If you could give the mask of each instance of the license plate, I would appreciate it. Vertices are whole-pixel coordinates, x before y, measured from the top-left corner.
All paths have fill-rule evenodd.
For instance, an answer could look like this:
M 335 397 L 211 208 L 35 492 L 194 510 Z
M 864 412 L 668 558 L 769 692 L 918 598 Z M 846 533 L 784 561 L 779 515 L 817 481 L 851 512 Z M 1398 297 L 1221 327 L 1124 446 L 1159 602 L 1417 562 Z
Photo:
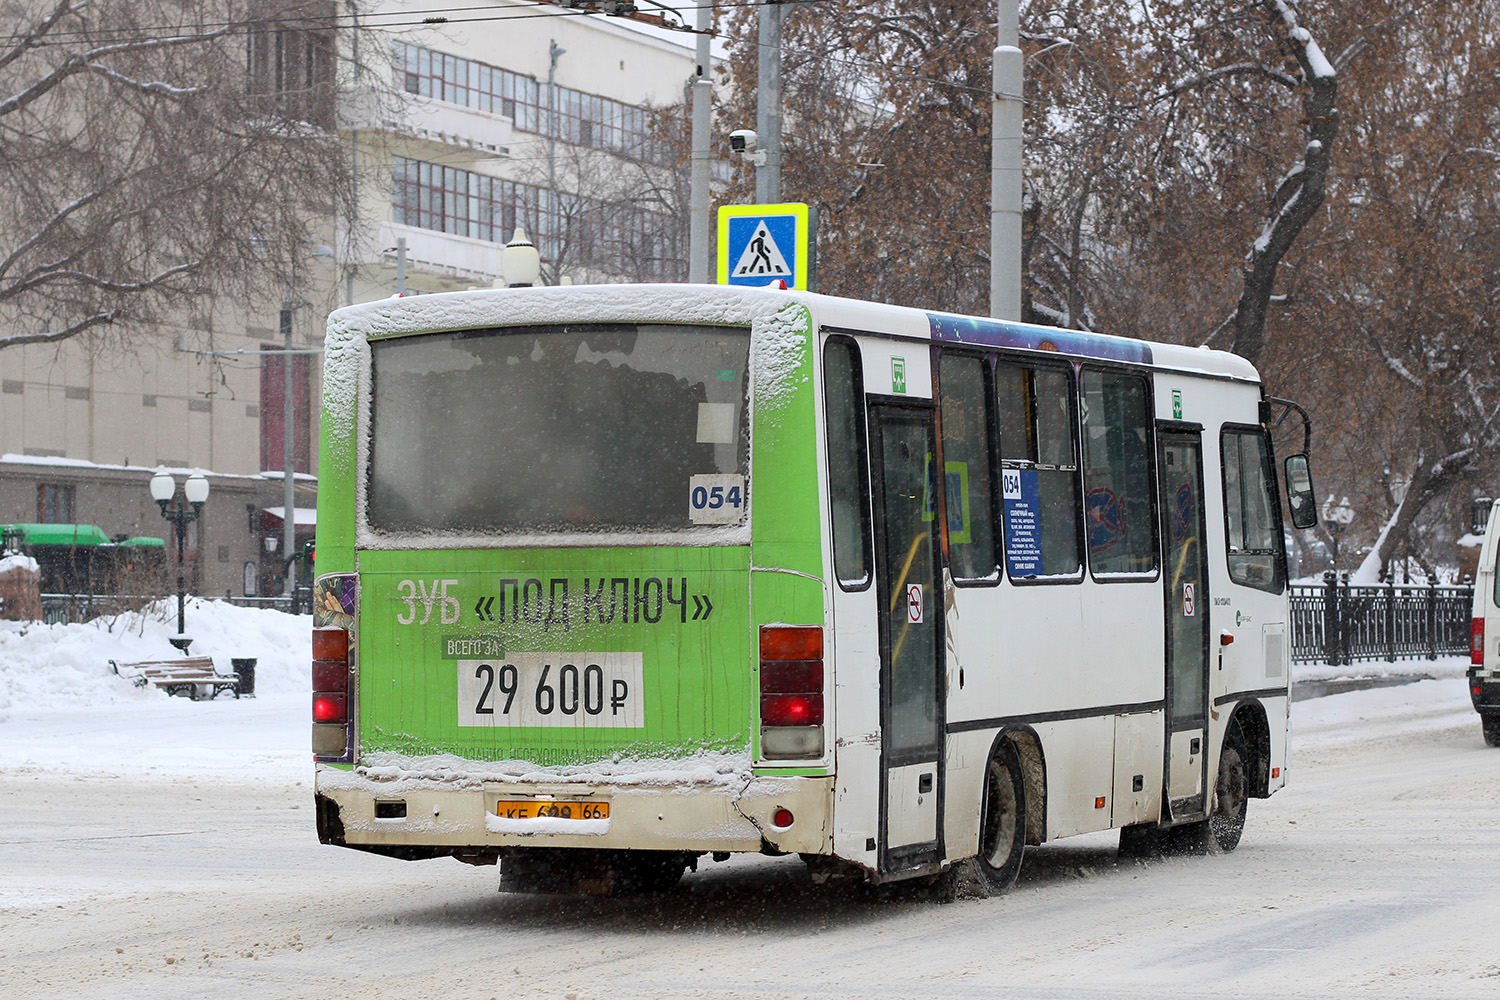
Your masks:
M 501 800 L 496 803 L 495 814 L 501 819 L 539 819 L 550 818 L 584 820 L 609 818 L 609 802 L 537 800 Z

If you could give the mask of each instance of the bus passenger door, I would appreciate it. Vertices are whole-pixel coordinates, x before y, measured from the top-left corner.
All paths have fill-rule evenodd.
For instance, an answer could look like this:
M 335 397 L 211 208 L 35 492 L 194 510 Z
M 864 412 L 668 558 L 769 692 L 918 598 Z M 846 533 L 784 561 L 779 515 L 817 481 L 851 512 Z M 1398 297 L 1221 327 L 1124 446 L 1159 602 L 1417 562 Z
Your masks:
M 1206 817 L 1208 801 L 1206 793 L 1209 656 L 1209 602 L 1205 542 L 1201 429 L 1195 425 L 1167 424 L 1158 428 L 1159 477 L 1165 562 L 1165 604 L 1167 739 L 1164 780 L 1167 818 L 1176 823 Z
M 938 526 L 932 469 L 935 457 L 933 412 L 929 409 L 872 405 L 870 418 L 876 574 L 874 591 L 881 649 L 881 782 L 879 871 L 896 872 L 938 862 L 943 854 L 939 823 L 942 780 L 940 765 L 942 746 L 941 669 L 943 602 L 938 565 Z

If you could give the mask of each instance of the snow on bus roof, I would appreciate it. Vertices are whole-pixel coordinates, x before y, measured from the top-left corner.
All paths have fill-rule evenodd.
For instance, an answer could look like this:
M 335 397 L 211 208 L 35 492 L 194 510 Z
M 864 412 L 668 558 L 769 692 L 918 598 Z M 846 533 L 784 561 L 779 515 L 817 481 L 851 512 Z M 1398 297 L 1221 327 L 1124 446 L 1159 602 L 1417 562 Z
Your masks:
M 1098 358 L 1259 382 L 1259 376 L 1250 362 L 1226 352 L 980 317 L 973 317 L 792 290 L 695 284 L 617 284 L 586 286 L 550 286 L 522 289 L 492 289 L 386 299 L 336 310 L 329 318 L 330 338 L 355 334 L 370 338 L 414 333 L 532 324 L 606 322 L 649 322 L 682 324 L 737 325 L 769 319 L 793 302 L 809 307 L 825 325 L 886 335 Z

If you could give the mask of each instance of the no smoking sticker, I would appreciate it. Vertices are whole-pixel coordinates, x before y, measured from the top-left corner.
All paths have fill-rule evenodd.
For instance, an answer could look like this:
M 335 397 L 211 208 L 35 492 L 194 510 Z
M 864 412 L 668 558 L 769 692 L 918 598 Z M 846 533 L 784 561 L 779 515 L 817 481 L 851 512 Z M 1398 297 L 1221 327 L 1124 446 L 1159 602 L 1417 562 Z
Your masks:
M 912 584 L 907 587 L 906 596 L 908 622 L 912 624 L 921 624 L 923 620 L 923 587 L 919 584 Z

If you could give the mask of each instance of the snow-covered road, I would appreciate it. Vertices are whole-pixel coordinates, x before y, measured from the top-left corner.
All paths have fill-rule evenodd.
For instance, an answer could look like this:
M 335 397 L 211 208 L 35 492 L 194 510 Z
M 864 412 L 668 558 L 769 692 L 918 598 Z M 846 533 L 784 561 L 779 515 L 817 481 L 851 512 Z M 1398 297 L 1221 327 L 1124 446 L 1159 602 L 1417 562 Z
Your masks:
M 305 755 L 306 697 L 274 679 L 255 701 L 120 700 L 37 709 L 15 702 L 0 710 L 0 797 L 7 821 L 0 837 L 0 995 L 7 997 L 497 997 L 616 998 L 845 997 L 1493 997 L 1500 994 L 1500 804 L 1500 751 L 1485 748 L 1455 663 L 1438 680 L 1301 701 L 1294 708 L 1295 748 L 1289 787 L 1268 801 L 1254 800 L 1242 847 L 1232 855 L 1137 862 L 1117 859 L 1114 834 L 1074 838 L 1034 850 L 1010 896 L 943 906 L 899 893 L 881 900 L 845 887 L 811 887 L 798 860 L 751 857 L 706 865 L 667 895 L 619 900 L 501 895 L 493 868 L 472 868 L 447 860 L 407 864 L 316 844 Z

